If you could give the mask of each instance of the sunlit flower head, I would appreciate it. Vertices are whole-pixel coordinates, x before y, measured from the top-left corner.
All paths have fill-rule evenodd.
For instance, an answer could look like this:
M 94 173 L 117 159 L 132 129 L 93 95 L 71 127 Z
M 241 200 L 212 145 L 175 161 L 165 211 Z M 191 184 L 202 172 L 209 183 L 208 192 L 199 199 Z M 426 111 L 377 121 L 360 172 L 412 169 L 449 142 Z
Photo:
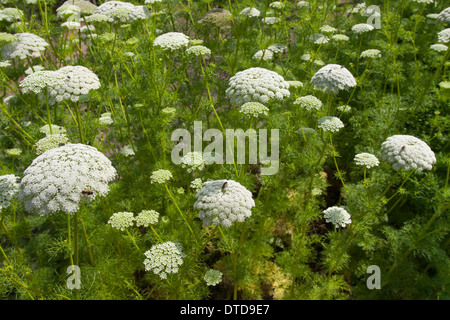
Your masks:
M 265 106 L 262 104 L 258 102 L 245 102 L 240 108 L 239 112 L 250 118 L 257 118 L 268 115 L 269 109 Z
M 194 209 L 199 210 L 199 217 L 205 225 L 220 225 L 226 228 L 230 227 L 233 222 L 242 222 L 247 218 L 251 216 L 251 209 L 256 205 L 252 197 L 252 193 L 239 183 L 232 180 L 216 180 L 214 181 L 208 181 L 203 184 L 203 188 L 196 194 L 196 201 L 194 205 Z
M 45 137 L 37 141 L 35 145 L 35 149 L 36 155 L 39 155 L 50 149 L 56 148 L 69 142 L 69 141 L 68 137 L 64 134 L 50 134 Z
M 145 269 L 147 271 L 151 271 L 162 279 L 166 279 L 168 274 L 178 273 L 179 267 L 183 264 L 183 260 L 186 256 L 183 252 L 180 244 L 169 241 L 164 243 L 154 245 L 147 251 L 143 254 L 147 257 L 144 261 Z
M 225 93 L 230 99 L 231 103 L 241 105 L 244 103 L 253 101 L 263 103 L 267 103 L 270 99 L 282 100 L 285 98 L 290 96 L 289 85 L 282 76 L 275 72 L 264 68 L 254 67 L 236 73 L 229 81 L 229 86 Z
M 154 40 L 153 45 L 154 46 L 160 47 L 164 50 L 167 50 L 172 51 L 184 48 L 188 46 L 189 42 L 189 37 L 182 33 L 178 32 L 169 32 L 159 36 Z
M 371 168 L 379 165 L 379 161 L 375 155 L 368 153 L 360 153 L 356 155 L 355 154 L 354 160 L 357 165 L 363 166 L 367 168 Z
M 153 171 L 151 177 L 150 176 L 151 183 L 154 183 L 163 184 L 169 181 L 173 177 L 172 173 L 168 170 L 162 169 L 158 169 L 160 170 Z
M 309 111 L 313 109 L 318 110 L 322 107 L 323 103 L 317 98 L 316 97 L 311 95 L 301 97 L 297 98 L 294 102 L 294 104 Z
M 313 83 L 320 89 L 324 90 L 327 92 L 333 91 L 332 92 L 336 93 L 341 90 L 347 90 L 352 87 L 356 86 L 356 81 L 352 74 L 343 66 L 335 64 L 328 64 L 317 71 L 311 79 L 311 83 Z
M 64 144 L 66 145 L 51 149 L 38 156 L 24 172 L 19 195 L 19 200 L 23 201 L 26 210 L 44 216 L 58 212 L 75 213 L 79 208 L 82 201 L 89 201 L 99 196 L 105 196 L 109 191 L 108 183 L 116 177 L 116 171 L 110 160 L 94 147 L 82 144 Z M 84 190 L 90 190 L 89 194 L 84 193 Z
M 206 273 L 205 272 L 204 279 L 208 286 L 214 286 L 221 282 L 222 280 L 223 273 L 221 271 L 213 269 L 209 269 Z
M 327 116 L 320 118 L 318 121 L 318 127 L 322 129 L 327 132 L 338 132 L 342 127 L 343 129 L 344 125 L 342 121 L 338 118 L 333 116 Z
M 1 55 L 3 59 L 13 59 L 17 58 L 22 60 L 28 57 L 33 58 L 37 58 L 41 56 L 42 51 L 46 50 L 49 44 L 45 40 L 39 36 L 29 33 L 18 33 L 14 35 L 18 40 L 14 42 L 10 42 L 5 44 L 2 51 Z
M 260 15 L 260 11 L 258 9 L 250 7 L 245 7 L 240 13 L 240 15 L 246 16 L 250 18 L 257 17 L 261 16 Z
M 143 210 L 135 217 L 136 226 L 148 227 L 157 223 L 158 223 L 159 215 L 158 211 L 152 210 Z
M 135 217 L 134 219 L 134 214 L 131 212 L 118 212 L 113 214 L 110 218 L 107 223 L 113 228 L 121 231 L 125 231 L 128 228 L 132 227 L 134 223 Z
M 450 28 L 448 28 L 443 30 L 438 33 L 438 38 L 439 42 L 443 43 L 447 43 L 450 42 Z
M 9 207 L 14 198 L 16 198 L 19 192 L 20 185 L 19 181 L 21 181 L 19 177 L 12 174 L 9 174 L 0 176 L 0 210 L 5 209 Z
M 344 227 L 352 222 L 350 214 L 343 208 L 335 206 L 331 207 L 330 207 L 323 211 L 326 222 L 331 223 L 336 227 Z
M 432 165 L 437 161 L 434 153 L 428 145 L 423 141 L 411 135 L 395 135 L 390 137 L 389 137 L 382 143 L 381 150 L 381 159 L 391 164 L 394 170 L 409 170 L 414 169 L 420 171 L 432 169 Z

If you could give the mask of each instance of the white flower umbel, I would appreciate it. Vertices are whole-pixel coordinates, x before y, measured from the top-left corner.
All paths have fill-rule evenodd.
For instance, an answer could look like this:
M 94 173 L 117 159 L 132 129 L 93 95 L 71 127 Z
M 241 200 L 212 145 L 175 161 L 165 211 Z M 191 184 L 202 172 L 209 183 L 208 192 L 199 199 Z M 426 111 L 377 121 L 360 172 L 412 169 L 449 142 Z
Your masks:
M 435 154 L 425 142 L 411 135 L 396 135 L 389 137 L 382 143 L 381 150 L 381 159 L 390 163 L 395 171 L 400 169 L 409 170 L 414 169 L 419 171 L 432 169 L 432 165 L 436 162 Z
M 90 90 L 95 90 L 100 87 L 100 83 L 99 79 L 96 74 L 87 68 L 83 66 L 68 66 L 60 68 L 57 72 L 63 76 L 64 80 L 63 84 L 53 87 L 53 90 L 50 91 L 50 94 L 59 102 L 63 100 L 70 100 L 76 103 L 82 96 L 87 96 Z
M 447 43 L 450 42 L 450 28 L 448 28 L 443 30 L 438 33 L 438 38 L 439 42 L 443 43 Z
M 245 115 L 246 117 L 251 118 L 257 118 L 268 115 L 269 109 L 265 106 L 262 104 L 258 102 L 245 102 L 240 108 L 239 112 Z
M 36 142 L 35 147 L 36 155 L 40 155 L 46 151 L 60 146 L 69 142 L 69 141 L 68 137 L 64 134 L 50 134 L 45 137 L 41 139 Z
M 64 81 L 64 76 L 58 72 L 45 70 L 43 71 L 37 71 L 29 75 L 22 80 L 19 85 L 24 93 L 26 93 L 30 91 L 36 94 L 40 94 L 45 92 L 45 88 L 49 92 L 54 88 L 62 85 Z
M 437 22 L 440 23 L 450 23 L 450 6 L 439 13 L 436 19 Z
M 299 105 L 299 107 L 303 108 L 309 111 L 313 109 L 318 110 L 322 107 L 323 103 L 317 98 L 316 97 L 311 95 L 307 95 L 307 96 L 300 97 L 295 100 L 294 103 L 295 105 Z
M 83 0 L 67 0 L 56 10 L 64 10 L 64 7 L 75 5 L 76 6 L 80 9 L 80 13 L 85 15 L 86 14 L 90 14 L 94 13 L 97 8 L 98 7 L 89 1 Z
M 164 243 L 154 245 L 147 251 L 143 254 L 148 258 L 144 260 L 145 270 L 147 271 L 151 271 L 157 275 L 162 279 L 166 279 L 168 274 L 177 273 L 179 270 L 179 266 L 183 265 L 183 260 L 186 256 L 183 252 L 180 244 L 169 241 Z
M 159 36 L 154 40 L 153 45 L 153 46 L 157 46 L 162 48 L 164 50 L 174 51 L 180 49 L 187 47 L 189 43 L 189 37 L 186 35 L 182 33 L 178 32 L 169 32 Z
M 375 155 L 368 153 L 360 153 L 356 155 L 355 154 L 354 160 L 357 165 L 363 166 L 369 169 L 370 168 L 374 167 L 379 165 L 379 161 Z
M 8 208 L 13 200 L 18 194 L 19 193 L 20 183 L 18 182 L 19 178 L 20 177 L 13 175 L 15 174 L 6 174 L 8 175 L 4 175 L 0 176 L 0 209 L 4 209 Z
M 36 65 L 32 67 L 30 67 L 27 69 L 26 69 L 24 73 L 27 75 L 29 75 L 33 73 L 38 71 L 42 71 L 46 68 L 40 65 Z
M 33 58 L 37 58 L 41 56 L 41 52 L 45 50 L 49 45 L 44 39 L 39 36 L 29 33 L 19 33 L 15 34 L 18 40 L 14 42 L 6 43 L 3 49 L 1 54 L 3 59 L 13 59 L 17 58 L 22 60 L 28 57 Z
M 258 9 L 251 7 L 247 7 L 241 10 L 240 15 L 246 16 L 250 18 L 259 17 L 260 15 L 260 11 Z
M 349 37 L 343 34 L 337 34 L 332 36 L 331 35 L 331 39 L 335 41 L 340 42 L 349 41 L 350 39 Z
M 172 177 L 172 173 L 168 170 L 162 169 L 158 169 L 160 170 L 153 171 L 151 177 L 150 176 L 151 183 L 154 183 L 163 184 L 169 181 Z
M 19 200 L 23 201 L 26 210 L 34 212 L 44 216 L 60 211 L 74 214 L 79 208 L 82 201 L 93 199 L 98 196 L 105 196 L 109 191 L 108 183 L 116 177 L 116 169 L 111 165 L 111 161 L 94 147 L 81 144 L 68 144 L 49 150 L 38 156 L 24 172 L 19 195 Z M 88 195 L 83 191 L 88 190 L 93 193 Z
M 52 134 L 64 134 L 66 133 L 66 129 L 64 127 L 53 124 L 51 126 L 52 130 Z M 42 133 L 47 134 L 45 135 L 50 135 L 50 127 L 48 124 L 43 126 L 38 130 Z
M 101 14 L 107 16 L 110 22 L 113 22 L 115 18 L 119 13 L 115 12 L 114 11 L 119 8 L 123 8 L 128 9 L 128 11 L 127 15 L 131 13 L 134 9 L 135 6 L 132 3 L 119 1 L 107 1 L 97 7 L 93 14 Z
M 369 49 L 362 52 L 361 51 L 360 58 L 370 58 L 372 59 L 381 57 L 381 51 L 377 49 Z
M 150 12 L 146 7 L 142 6 L 135 6 L 132 12 L 128 15 L 127 20 L 129 22 L 133 22 L 147 19 L 147 18 L 151 17 L 151 13 Z
M 203 187 L 203 183 L 201 178 L 197 178 L 192 181 L 191 182 L 190 187 L 193 191 L 197 192 L 198 191 Z
M 323 211 L 326 222 L 331 223 L 336 227 L 344 227 L 352 222 L 350 214 L 343 208 L 335 206 L 331 207 L 330 207 Z
M 338 118 L 333 116 L 327 116 L 320 118 L 318 121 L 318 127 L 322 129 L 327 132 L 338 132 L 342 127 L 343 129 L 344 125 L 342 121 Z
M 134 219 L 134 214 L 131 212 L 118 212 L 113 214 L 110 218 L 108 222 L 108 224 L 110 224 L 112 228 L 117 229 L 121 231 L 125 231 L 128 228 L 132 227 L 134 223 L 135 217 Z
M 221 282 L 222 280 L 223 273 L 221 271 L 213 269 L 209 269 L 206 273 L 205 272 L 204 279 L 208 286 L 214 286 Z
M 352 74 L 343 66 L 336 64 L 328 64 L 317 71 L 311 79 L 311 83 L 313 83 L 320 89 L 324 90 L 327 92 L 333 91 L 332 92 L 336 93 L 341 90 L 347 90 L 352 87 L 356 86 L 356 81 Z
M 144 210 L 139 213 L 135 219 L 136 223 L 136 226 L 140 227 L 138 226 L 148 227 L 157 223 L 159 218 L 159 213 L 154 210 Z
M 127 145 L 125 146 L 121 149 L 119 153 L 127 157 L 130 156 L 135 155 L 135 153 L 133 149 L 132 145 Z
M 445 45 L 443 44 L 432 44 L 431 46 L 430 44 L 430 49 L 431 49 L 438 52 L 444 52 L 449 48 Z
M 187 50 L 186 48 L 186 53 L 191 55 L 198 56 L 204 56 L 209 55 L 211 54 L 211 50 L 208 48 L 202 45 L 196 45 L 191 47 L 190 46 Z
M 374 28 L 372 25 L 365 23 L 355 24 L 351 29 L 352 31 L 357 34 L 361 34 L 374 30 Z
M 288 49 L 289 48 L 284 45 L 279 43 L 276 43 L 271 45 L 266 49 L 271 51 L 275 54 L 286 52 Z
M 254 61 L 255 60 L 258 60 L 269 61 L 273 59 L 273 51 L 266 49 L 264 50 L 260 50 L 256 52 L 253 56 Z
M 202 170 L 205 166 L 205 161 L 201 153 L 194 151 L 193 152 L 189 152 L 181 158 L 181 165 L 182 167 L 187 169 L 187 172 L 192 172 L 198 170 Z
M 113 123 L 112 114 L 109 112 L 104 112 L 106 113 L 102 113 L 99 119 L 99 123 L 106 126 L 109 125 Z
M 213 181 L 208 181 L 203 184 L 203 188 L 196 194 L 196 201 L 194 205 L 194 209 L 199 210 L 199 217 L 205 225 L 220 225 L 226 228 L 230 227 L 233 222 L 242 222 L 251 216 L 251 208 L 255 206 L 255 203 L 252 197 L 252 193 L 239 183 L 232 180 L 217 180 Z
M 256 101 L 254 102 L 267 103 L 270 99 L 282 100 L 285 98 L 290 96 L 289 88 L 289 84 L 282 76 L 275 72 L 264 68 L 254 67 L 236 73 L 229 81 L 229 87 L 226 91 L 226 95 L 230 98 L 231 103 L 241 105 L 247 102 Z

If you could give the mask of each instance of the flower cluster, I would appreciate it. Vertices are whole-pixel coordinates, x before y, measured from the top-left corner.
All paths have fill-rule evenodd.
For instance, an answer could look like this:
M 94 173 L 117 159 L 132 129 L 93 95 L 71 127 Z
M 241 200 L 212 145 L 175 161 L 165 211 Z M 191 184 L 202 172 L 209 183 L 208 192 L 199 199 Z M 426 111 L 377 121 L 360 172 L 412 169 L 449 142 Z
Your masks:
M 191 188 L 196 192 L 200 190 L 203 186 L 203 183 L 201 178 L 197 178 L 193 180 L 190 184 L 190 188 Z
M 318 121 L 318 127 L 322 129 L 327 132 L 338 132 L 342 127 L 343 129 L 344 125 L 342 121 L 338 118 L 333 116 L 327 116 L 320 118 Z
M 372 25 L 365 23 L 355 24 L 351 29 L 352 31 L 357 34 L 361 34 L 374 30 L 374 28 Z
M 135 153 L 133 149 L 133 146 L 131 145 L 127 145 L 125 146 L 121 149 L 119 153 L 127 157 L 130 156 L 135 155 Z
M 401 169 L 408 170 L 415 169 L 419 171 L 432 169 L 432 165 L 436 162 L 435 154 L 425 142 L 411 135 L 396 135 L 389 137 L 382 143 L 381 150 L 381 159 L 390 163 L 395 171 Z
M 443 43 L 447 43 L 450 42 L 450 28 L 448 28 L 443 30 L 438 33 L 438 38 L 439 42 Z
M 331 37 L 332 40 L 340 42 L 345 41 L 349 41 L 350 38 L 347 36 L 343 34 L 336 34 L 332 36 Z
M 331 207 L 330 207 L 323 211 L 326 222 L 331 223 L 336 227 L 344 227 L 352 222 L 350 214 L 343 208 L 335 206 Z
M 242 113 L 246 116 L 252 118 L 257 118 L 261 116 L 267 116 L 269 111 L 267 107 L 262 104 L 258 102 L 245 102 L 240 108 L 240 113 Z
M 246 16 L 250 18 L 257 17 L 261 16 L 260 15 L 260 11 L 258 9 L 251 7 L 247 7 L 241 10 L 240 15 Z
M 5 209 L 9 207 L 12 201 L 17 195 L 19 192 L 20 185 L 18 181 L 20 177 L 18 177 L 13 174 L 6 174 L 8 175 L 4 175 L 0 176 L 0 210 Z
M 186 256 L 183 252 L 180 244 L 169 241 L 161 244 L 155 244 L 147 251 L 143 254 L 148 258 L 144 260 L 145 270 L 147 271 L 151 271 L 157 275 L 159 275 L 161 279 L 166 279 L 168 274 L 177 273 L 179 269 L 183 262 L 183 260 Z
M 117 212 L 112 215 L 108 221 L 108 224 L 110 224 L 112 228 L 117 229 L 121 231 L 125 231 L 128 228 L 133 226 L 135 218 L 132 212 Z
M 364 166 L 368 169 L 379 165 L 379 161 L 375 155 L 368 153 L 361 153 L 355 155 L 354 160 L 357 165 Z
M 13 157 L 17 157 L 21 155 L 22 154 L 22 150 L 18 148 L 10 148 L 12 149 L 7 149 L 6 152 L 7 155 Z
M 98 7 L 89 1 L 83 0 L 66 0 L 57 10 L 57 11 L 62 10 L 66 7 L 71 6 L 73 5 L 78 7 L 81 14 L 93 14 L 97 8 Z
M 438 52 L 445 52 L 448 48 L 446 45 L 442 44 L 432 44 L 431 46 L 430 44 L 430 49 L 434 50 Z
M 56 71 L 64 76 L 64 81 L 61 85 L 53 87 L 50 93 L 54 97 L 56 101 L 69 100 L 76 102 L 82 97 L 87 95 L 90 90 L 95 90 L 100 87 L 100 83 L 99 79 L 96 74 L 87 68 L 83 66 L 67 66 L 63 67 Z
M 226 91 L 226 95 L 229 97 L 231 102 L 240 105 L 244 103 L 253 101 L 257 102 L 266 103 L 271 99 L 281 100 L 290 96 L 289 87 L 289 83 L 285 81 L 283 77 L 277 73 L 273 71 L 258 67 L 254 67 L 236 73 L 229 81 L 229 87 Z
M 23 93 L 26 93 L 30 91 L 36 94 L 43 93 L 44 89 L 47 89 L 47 95 L 53 87 L 57 87 L 63 84 L 64 79 L 63 75 L 53 71 L 49 71 L 43 70 L 45 71 L 37 71 L 29 75 L 22 80 L 19 85 L 22 89 Z
M 49 44 L 45 40 L 39 36 L 29 33 L 18 33 L 14 35 L 18 41 L 6 43 L 1 54 L 3 59 L 12 59 L 17 58 L 22 60 L 28 58 L 26 57 L 35 58 L 40 57 L 42 51 L 46 50 Z
M 169 32 L 159 36 L 154 40 L 153 45 L 154 46 L 158 46 L 162 48 L 163 50 L 167 50 L 172 51 L 187 47 L 189 43 L 189 37 L 182 33 L 178 32 Z
M 372 58 L 372 59 L 381 57 L 381 51 L 377 49 L 369 49 L 362 52 L 361 51 L 360 58 Z
M 205 161 L 201 153 L 194 151 L 193 152 L 189 152 L 181 158 L 181 165 L 183 168 L 187 168 L 187 172 L 192 172 L 196 170 L 201 170 L 203 169 L 205 165 Z
M 119 1 L 107 1 L 97 7 L 93 14 L 101 14 L 107 16 L 109 22 L 113 22 L 117 21 L 117 19 L 121 20 L 123 14 L 127 13 L 123 21 L 126 21 L 126 17 L 134 10 L 134 6 L 132 3 Z
M 205 274 L 204 276 L 204 280 L 205 280 L 208 286 L 214 286 L 221 282 L 222 280 L 223 273 L 221 271 L 213 269 L 209 269 Z
M 109 125 L 114 122 L 113 121 L 112 116 L 110 112 L 104 112 L 106 113 L 102 113 L 99 119 L 99 123 L 102 125 Z
M 173 177 L 171 172 L 168 170 L 162 169 L 158 169 L 160 170 L 153 171 L 151 177 L 150 176 L 151 183 L 154 183 L 163 184 L 167 182 Z
M 314 83 L 319 89 L 323 89 L 327 92 L 331 91 L 336 93 L 340 90 L 347 90 L 351 87 L 356 86 L 356 81 L 352 74 L 343 66 L 335 64 L 328 64 L 317 71 L 311 79 L 311 83 Z
M 438 14 L 437 19 L 436 19 L 438 23 L 450 23 L 450 7 L 449 7 L 445 9 Z
M 51 133 L 50 130 L 50 125 L 47 124 L 47 125 L 42 126 L 39 130 L 40 132 L 46 134 L 44 135 L 57 134 L 64 134 L 66 133 L 66 129 L 63 127 L 53 124 L 51 126 Z
M 208 48 L 202 45 L 194 45 L 196 46 L 189 47 L 186 51 L 186 53 L 191 54 L 195 56 L 204 56 L 209 55 L 211 54 L 211 50 Z
M 216 8 L 209 11 L 202 17 L 198 20 L 198 23 L 203 24 L 210 27 L 224 28 L 228 28 L 232 23 L 232 16 L 231 12 L 225 9 L 220 8 Z
M 150 227 L 149 226 L 157 223 L 159 218 L 159 213 L 154 210 L 144 210 L 139 213 L 135 219 L 136 223 L 136 226 Z
M 273 59 L 273 51 L 266 49 L 264 50 L 260 50 L 255 53 L 252 59 L 259 60 L 269 61 Z
M 56 148 L 69 142 L 69 141 L 68 137 L 64 134 L 50 134 L 45 137 L 37 141 L 35 145 L 35 149 L 36 155 L 40 155 L 46 151 L 51 149 Z
M 32 91 L 36 94 L 43 94 L 46 90 L 49 103 L 52 104 L 56 101 L 69 100 L 76 102 L 82 97 L 87 95 L 90 90 L 94 90 L 100 88 L 100 83 L 97 75 L 85 67 L 83 66 L 65 66 L 56 71 L 38 71 L 29 75 L 21 81 L 20 85 L 24 92 Z
M 69 213 L 73 213 L 77 211 L 82 201 L 95 198 L 97 195 L 102 196 L 106 195 L 109 191 L 108 183 L 114 179 L 116 175 L 116 169 L 111 165 L 111 161 L 95 148 L 91 146 L 80 144 L 67 144 L 60 147 L 48 150 L 33 160 L 31 164 L 24 172 L 24 176 L 21 182 L 21 187 L 19 195 L 19 199 L 24 202 L 25 210 L 34 211 L 43 216 L 60 211 L 64 211 Z M 92 195 L 87 196 L 82 192 L 86 189 L 91 191 Z
M 251 216 L 251 208 L 255 206 L 255 203 L 250 192 L 238 182 L 231 180 L 216 180 L 214 181 L 208 181 L 203 184 L 203 188 L 196 194 L 196 201 L 194 205 L 194 209 L 199 210 L 199 217 L 205 225 L 221 225 L 228 229 L 234 221 L 242 222 L 247 218 Z
M 310 95 L 305 96 L 301 97 L 300 97 L 295 100 L 293 104 L 298 105 L 302 108 L 304 108 L 309 111 L 313 109 L 318 110 L 321 108 L 323 104 L 322 103 L 319 99 L 314 96 Z

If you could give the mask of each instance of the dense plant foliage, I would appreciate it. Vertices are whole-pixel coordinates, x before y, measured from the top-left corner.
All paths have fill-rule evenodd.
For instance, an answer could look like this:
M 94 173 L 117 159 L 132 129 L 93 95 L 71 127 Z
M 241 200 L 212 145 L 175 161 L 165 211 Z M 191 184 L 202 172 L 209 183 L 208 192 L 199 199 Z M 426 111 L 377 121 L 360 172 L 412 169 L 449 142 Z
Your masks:
M 0 298 L 5 299 L 450 299 L 449 139 L 450 65 L 450 16 L 446 1 L 298 1 L 235 1 L 187 0 L 104 1 L 4 0 L 0 11 L 1 147 L 0 206 Z M 202 133 L 211 128 L 229 138 L 228 129 L 254 130 L 260 139 L 263 128 L 272 136 L 279 130 L 278 162 L 248 161 L 252 156 L 250 142 L 244 152 L 245 163 L 214 160 L 240 156 L 236 146 L 226 145 L 222 153 L 205 149 L 214 139 L 200 138 L 203 154 L 192 152 L 175 164 L 172 150 L 195 146 L 194 131 L 201 121 Z M 379 266 L 381 288 L 368 288 L 369 266 Z M 79 266 L 81 286 L 78 290 L 68 285 L 73 265 Z M 187 129 L 192 139 L 172 139 L 175 129 Z M 270 164 L 278 166 L 275 174 L 263 174 Z

